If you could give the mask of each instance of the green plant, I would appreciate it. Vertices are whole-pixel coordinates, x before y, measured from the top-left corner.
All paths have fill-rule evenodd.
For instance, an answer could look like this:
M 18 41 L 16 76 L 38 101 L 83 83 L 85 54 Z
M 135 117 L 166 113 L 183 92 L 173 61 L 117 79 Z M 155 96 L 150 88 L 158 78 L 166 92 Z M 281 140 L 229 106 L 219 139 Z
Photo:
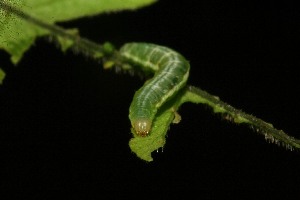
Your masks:
M 155 2 L 152 0 L 138 0 L 134 1 L 116 0 L 100 0 L 88 1 L 72 0 L 73 4 L 71 10 L 69 5 L 70 1 L 57 0 L 49 2 L 40 0 L 32 1 L 25 0 L 21 1 L 17 0 L 13 1 L 1 0 L 0 5 L 1 16 L 0 23 L 0 47 L 6 51 L 11 55 L 11 60 L 15 65 L 19 62 L 23 55 L 30 47 L 37 37 L 44 36 L 50 37 L 59 43 L 62 51 L 73 49 L 96 60 L 100 60 L 106 70 L 116 66 L 125 71 L 132 71 L 141 70 L 145 73 L 149 72 L 132 65 L 123 59 L 118 50 L 113 47 L 109 42 L 101 45 L 84 38 L 80 37 L 77 29 L 66 30 L 53 24 L 56 22 L 65 21 L 81 17 L 94 15 L 105 12 L 122 10 L 127 9 L 134 9 Z M 289 149 L 300 148 L 300 141 L 288 135 L 282 131 L 274 128 L 271 124 L 243 112 L 223 102 L 217 97 L 206 92 L 196 87 L 188 85 L 179 91 L 176 96 L 161 107 L 154 120 L 153 124 L 153 128 L 147 137 L 140 137 L 136 135 L 130 140 L 129 144 L 132 151 L 136 153 L 138 157 L 147 161 L 152 161 L 151 152 L 159 148 L 164 146 L 166 134 L 169 127 L 172 122 L 179 122 L 180 117 L 176 112 L 181 105 L 186 102 L 206 104 L 211 107 L 215 113 L 220 113 L 223 118 L 230 121 L 238 124 L 242 123 L 247 125 L 259 133 L 265 136 L 267 140 L 284 146 Z M 0 84 L 5 76 L 4 71 L 0 69 Z M 23 33 L 18 32 L 21 28 Z M 30 12 L 30 15 L 26 14 Z

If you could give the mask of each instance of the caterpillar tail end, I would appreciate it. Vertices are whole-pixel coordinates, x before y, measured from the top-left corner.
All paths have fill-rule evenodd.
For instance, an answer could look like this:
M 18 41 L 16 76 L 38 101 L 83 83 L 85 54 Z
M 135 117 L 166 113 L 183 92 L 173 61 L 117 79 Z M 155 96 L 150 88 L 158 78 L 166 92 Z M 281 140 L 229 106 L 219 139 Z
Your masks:
M 137 135 L 142 137 L 146 137 L 150 131 L 152 124 L 153 123 L 149 120 L 145 119 L 139 119 L 134 121 L 133 120 L 132 125 Z

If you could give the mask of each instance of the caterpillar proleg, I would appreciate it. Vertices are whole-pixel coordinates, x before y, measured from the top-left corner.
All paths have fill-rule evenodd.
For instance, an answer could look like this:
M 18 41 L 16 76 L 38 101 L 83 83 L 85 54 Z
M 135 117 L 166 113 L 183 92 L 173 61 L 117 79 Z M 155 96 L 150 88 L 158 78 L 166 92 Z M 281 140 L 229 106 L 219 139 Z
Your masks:
M 143 85 L 135 94 L 129 110 L 129 117 L 131 124 L 137 135 L 144 137 L 147 136 L 151 129 L 152 122 L 158 110 L 162 105 L 176 94 L 186 83 L 188 78 L 190 65 L 186 59 L 179 53 L 167 47 L 146 43 L 128 43 L 121 47 L 120 52 L 121 58 L 130 64 L 140 67 L 144 70 L 153 72 L 154 76 Z

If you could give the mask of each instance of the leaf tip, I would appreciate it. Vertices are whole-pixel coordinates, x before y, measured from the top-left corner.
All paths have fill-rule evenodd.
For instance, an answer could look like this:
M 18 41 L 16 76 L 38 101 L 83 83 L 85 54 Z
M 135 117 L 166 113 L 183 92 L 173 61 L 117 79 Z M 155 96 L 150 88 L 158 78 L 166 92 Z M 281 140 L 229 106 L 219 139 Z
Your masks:
M 0 86 L 2 84 L 4 79 L 6 75 L 4 71 L 0 68 Z

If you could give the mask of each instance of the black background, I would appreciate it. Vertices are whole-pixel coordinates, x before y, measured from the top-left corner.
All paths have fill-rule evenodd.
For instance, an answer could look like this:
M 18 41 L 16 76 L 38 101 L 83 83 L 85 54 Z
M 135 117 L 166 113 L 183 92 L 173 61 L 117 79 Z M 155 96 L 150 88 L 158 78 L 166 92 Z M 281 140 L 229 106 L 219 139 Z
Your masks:
M 199 198 L 208 197 L 212 198 L 218 194 L 225 196 L 241 191 L 247 190 L 254 194 L 258 191 L 272 191 L 271 196 L 281 191 L 299 190 L 300 180 L 299 174 L 300 154 L 296 151 L 292 152 L 276 145 L 267 143 L 263 137 L 244 126 L 231 124 L 223 120 L 206 106 L 190 104 L 183 105 L 180 110 L 182 120 L 180 124 L 171 126 L 164 149 L 153 153 L 154 162 L 149 163 L 139 160 L 129 149 L 128 142 L 131 137 L 128 116 L 128 109 L 134 93 L 143 83 L 139 78 L 102 70 L 101 65 L 80 55 L 71 52 L 61 53 L 57 47 L 43 39 L 38 39 L 16 68 L 10 64 L 8 55 L 1 50 L 1 66 L 8 72 L 4 83 L 0 88 L 1 124 L 0 135 L 1 171 L 7 178 L 2 178 L 1 186 L 6 191 L 13 189 L 14 195 L 36 197 L 44 199 L 57 192 L 67 192 L 82 198 L 101 197 L 113 197 L 117 194 L 123 195 L 133 192 L 143 191 L 146 196 L 154 190 L 157 197 L 164 195 L 169 191 L 177 195 L 184 189 L 194 190 Z M 191 69 L 189 84 L 198 86 L 232 105 L 269 122 L 293 136 L 300 138 L 299 117 L 299 89 L 298 85 L 299 49 L 297 42 L 299 35 L 299 10 L 292 1 L 283 1 L 276 3 L 270 0 L 266 1 L 246 3 L 242 1 L 182 1 L 162 0 L 152 6 L 132 12 L 113 13 L 59 24 L 66 28 L 78 27 L 81 35 L 99 43 L 110 41 L 118 47 L 127 42 L 134 41 L 150 42 L 168 46 L 179 51 L 190 61 Z

